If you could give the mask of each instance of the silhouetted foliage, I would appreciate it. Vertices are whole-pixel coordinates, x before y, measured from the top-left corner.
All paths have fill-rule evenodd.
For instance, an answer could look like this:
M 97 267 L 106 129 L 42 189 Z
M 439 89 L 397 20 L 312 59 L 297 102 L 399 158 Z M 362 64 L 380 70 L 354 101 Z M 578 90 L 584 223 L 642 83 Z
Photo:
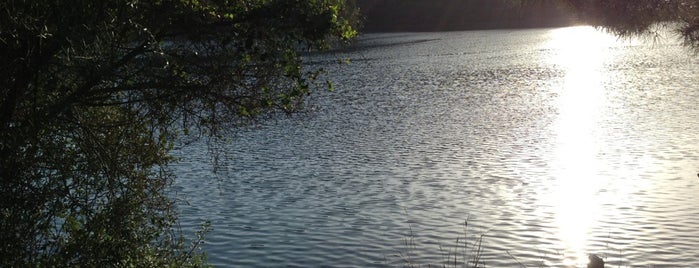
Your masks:
M 646 34 L 653 31 L 653 26 L 661 24 L 675 28 L 682 36 L 689 46 L 699 47 L 699 1 L 693 0 L 645 0 L 623 1 L 593 0 L 568 0 L 567 3 L 589 24 L 605 27 L 620 35 L 629 35 Z
M 168 169 L 171 145 L 178 136 L 189 131 L 208 136 L 221 135 L 223 130 L 237 127 L 253 118 L 278 111 L 293 112 L 309 92 L 316 74 L 302 71 L 299 49 L 326 49 L 329 38 L 349 39 L 356 33 L 343 14 L 355 14 L 345 8 L 343 0 L 166 0 L 158 1 L 118 0 L 80 0 L 60 1 L 38 0 L 7 0 L 0 2 L 0 203 L 0 267 L 52 266 L 126 266 L 140 267 L 200 265 L 201 257 L 194 248 L 186 245 L 174 226 L 177 214 L 166 190 L 174 177 Z

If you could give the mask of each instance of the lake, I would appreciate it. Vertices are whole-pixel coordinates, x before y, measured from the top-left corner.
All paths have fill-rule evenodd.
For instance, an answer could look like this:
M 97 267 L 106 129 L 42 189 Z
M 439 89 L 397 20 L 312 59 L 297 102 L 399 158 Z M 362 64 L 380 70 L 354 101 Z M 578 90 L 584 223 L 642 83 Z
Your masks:
M 571 28 L 421 33 L 364 34 L 354 48 L 345 51 L 307 57 L 311 66 L 327 69 L 326 78 L 336 82 L 333 93 L 319 89 L 309 99 L 308 108 L 300 114 L 268 121 L 235 132 L 221 152 L 221 171 L 213 175 L 207 148 L 198 143 L 175 152 L 183 160 L 173 168 L 180 179 L 175 183 L 183 230 L 192 232 L 205 220 L 210 220 L 213 228 L 204 246 L 213 265 L 240 267 L 397 267 L 408 263 L 441 265 L 446 258 L 462 260 L 482 236 L 481 261 L 488 267 L 585 267 L 588 254 L 598 254 L 612 267 L 699 267 L 699 87 L 699 58 L 666 32 L 665 38 L 621 40 L 588 27 Z M 351 64 L 336 64 L 347 59 Z

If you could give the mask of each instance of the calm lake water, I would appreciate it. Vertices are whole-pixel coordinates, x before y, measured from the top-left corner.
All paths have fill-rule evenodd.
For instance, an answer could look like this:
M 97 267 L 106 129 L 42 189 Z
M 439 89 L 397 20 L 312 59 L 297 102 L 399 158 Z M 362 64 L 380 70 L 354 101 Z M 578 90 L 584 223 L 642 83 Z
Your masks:
M 466 240 L 468 250 L 483 234 L 482 260 L 487 267 L 585 267 L 588 252 L 602 256 L 613 267 L 699 267 L 699 58 L 672 39 L 620 40 L 586 27 L 571 28 L 430 33 L 368 34 L 362 37 L 357 48 L 344 53 L 310 57 L 315 66 L 324 66 L 337 90 L 312 95 L 307 112 L 236 132 L 230 145 L 223 149 L 225 171 L 213 175 L 206 147 L 196 144 L 177 151 L 184 160 L 174 168 L 180 178 L 176 184 L 184 230 L 194 230 L 203 220 L 211 220 L 213 228 L 204 247 L 215 266 L 254 267 L 375 267 L 402 266 L 408 258 L 417 264 L 441 264 L 449 253 L 469 254 L 455 244 Z M 349 66 L 334 63 L 349 58 Z M 406 247 L 406 238 L 415 246 Z

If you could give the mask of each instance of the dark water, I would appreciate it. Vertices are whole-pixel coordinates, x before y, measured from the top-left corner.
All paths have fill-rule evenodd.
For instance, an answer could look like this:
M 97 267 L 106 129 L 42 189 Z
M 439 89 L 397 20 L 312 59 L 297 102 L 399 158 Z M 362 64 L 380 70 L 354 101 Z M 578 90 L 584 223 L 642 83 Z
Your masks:
M 346 53 L 312 57 L 311 61 L 329 70 L 336 92 L 319 92 L 311 98 L 308 113 L 271 122 L 237 133 L 224 153 L 229 159 L 223 164 L 227 171 L 212 175 L 206 148 L 195 144 L 178 152 L 183 159 L 176 169 L 180 177 L 174 188 L 180 192 L 183 227 L 191 231 L 204 220 L 211 219 L 214 229 L 204 247 L 214 265 L 243 267 L 379 267 L 403 265 L 408 259 L 417 264 L 441 264 L 448 253 L 465 251 L 454 246 L 457 238 L 468 243 L 468 249 L 484 233 L 482 261 L 489 267 L 584 267 L 589 252 L 598 254 L 614 267 L 699 267 L 699 108 L 699 59 L 674 41 L 630 40 L 622 42 L 588 28 L 405 34 L 373 34 L 362 37 L 361 47 Z M 351 65 L 330 64 L 339 59 L 350 59 Z M 411 238 L 415 246 L 406 248 L 404 239 Z M 468 228 L 465 233 L 463 223 L 468 219 Z

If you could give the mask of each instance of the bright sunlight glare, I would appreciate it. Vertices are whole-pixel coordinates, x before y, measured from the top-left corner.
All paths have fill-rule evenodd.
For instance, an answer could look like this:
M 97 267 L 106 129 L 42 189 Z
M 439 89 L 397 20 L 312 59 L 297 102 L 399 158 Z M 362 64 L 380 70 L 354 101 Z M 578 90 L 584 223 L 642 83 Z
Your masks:
M 560 68 L 564 73 L 564 77 L 554 90 L 558 96 L 556 107 L 558 114 L 553 127 L 556 138 L 556 148 L 554 152 L 556 172 L 549 201 L 556 214 L 556 224 L 559 228 L 559 237 L 566 248 L 563 254 L 568 266 L 576 266 L 587 262 L 585 249 L 593 224 L 598 220 L 597 216 L 601 207 L 600 201 L 597 196 L 602 182 L 599 173 L 602 164 L 597 156 L 600 150 L 595 137 L 598 120 L 603 112 L 606 100 L 604 85 L 605 74 L 604 67 L 613 57 L 611 49 L 621 42 L 613 36 L 590 27 L 572 27 L 553 30 L 549 33 L 548 43 L 544 44 L 550 51 L 549 61 Z

